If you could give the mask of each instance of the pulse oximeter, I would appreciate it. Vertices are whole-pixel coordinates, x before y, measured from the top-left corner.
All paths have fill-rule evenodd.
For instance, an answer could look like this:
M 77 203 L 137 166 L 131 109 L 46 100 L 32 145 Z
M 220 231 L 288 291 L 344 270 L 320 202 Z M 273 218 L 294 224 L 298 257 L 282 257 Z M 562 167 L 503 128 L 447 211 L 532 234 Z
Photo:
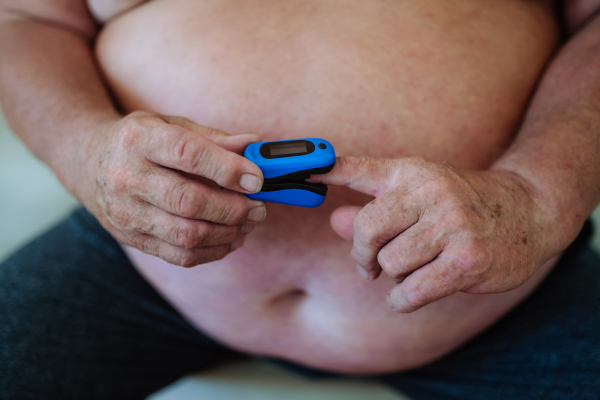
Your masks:
M 252 199 L 269 202 L 305 207 L 316 207 L 322 204 L 327 192 L 327 186 L 322 184 L 306 182 L 310 175 L 329 173 L 334 167 L 336 158 L 334 148 L 328 141 L 315 138 L 298 139 L 252 143 L 245 149 L 244 156 L 258 166 L 263 173 L 264 181 L 261 192 L 246 195 Z

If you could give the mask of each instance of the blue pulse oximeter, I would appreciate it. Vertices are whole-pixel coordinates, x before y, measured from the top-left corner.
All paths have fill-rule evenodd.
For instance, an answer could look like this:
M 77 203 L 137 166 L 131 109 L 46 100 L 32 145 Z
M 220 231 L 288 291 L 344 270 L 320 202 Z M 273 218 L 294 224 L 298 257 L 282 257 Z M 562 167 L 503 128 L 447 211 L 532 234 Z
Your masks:
M 244 156 L 255 164 L 262 170 L 264 181 L 261 191 L 247 196 L 253 199 L 263 201 L 305 207 L 316 207 L 322 204 L 327 192 L 327 185 L 305 182 L 312 175 L 329 173 L 333 168 L 336 160 L 334 148 L 328 141 L 315 138 L 299 139 L 252 143 L 245 149 Z

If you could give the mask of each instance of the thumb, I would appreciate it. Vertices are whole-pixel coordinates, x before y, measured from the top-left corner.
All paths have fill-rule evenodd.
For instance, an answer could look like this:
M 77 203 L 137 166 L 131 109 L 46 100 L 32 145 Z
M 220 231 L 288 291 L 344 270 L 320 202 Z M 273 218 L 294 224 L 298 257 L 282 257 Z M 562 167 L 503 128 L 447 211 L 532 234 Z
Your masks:
M 336 209 L 332 214 L 330 218 L 330 222 L 333 229 L 339 236 L 345 240 L 349 241 L 353 241 L 353 227 L 354 221 L 357 215 L 363 207 L 359 206 L 343 206 Z
M 335 165 L 331 172 L 323 175 L 313 175 L 308 181 L 310 182 L 336 186 L 344 186 L 357 191 L 371 195 L 376 197 L 387 190 L 390 182 L 395 172 L 394 160 L 390 159 L 360 156 L 362 157 L 349 156 L 347 157 L 338 157 Z

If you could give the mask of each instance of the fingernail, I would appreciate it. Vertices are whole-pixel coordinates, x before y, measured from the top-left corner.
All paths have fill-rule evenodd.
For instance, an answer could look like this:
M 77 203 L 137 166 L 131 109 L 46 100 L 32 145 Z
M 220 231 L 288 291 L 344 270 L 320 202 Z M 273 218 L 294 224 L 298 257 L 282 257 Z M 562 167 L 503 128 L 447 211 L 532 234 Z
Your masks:
M 370 281 L 372 280 L 368 272 L 361 267 L 361 266 L 357 264 L 356 267 L 358 271 L 362 278 L 368 281 Z
M 250 174 L 243 174 L 240 180 L 240 186 L 245 190 L 252 193 L 256 193 L 256 192 L 260 191 L 262 185 L 261 184 L 261 179 L 258 177 L 254 175 Z
M 266 209 L 264 206 L 261 206 L 251 209 L 248 215 L 248 220 L 250 221 L 259 222 L 263 221 L 266 217 Z
M 248 233 L 252 231 L 256 225 L 252 223 L 244 223 L 241 228 L 241 233 L 244 234 Z
M 242 238 L 235 240 L 231 245 L 231 251 L 235 250 L 241 247 L 244 243 L 244 239 Z

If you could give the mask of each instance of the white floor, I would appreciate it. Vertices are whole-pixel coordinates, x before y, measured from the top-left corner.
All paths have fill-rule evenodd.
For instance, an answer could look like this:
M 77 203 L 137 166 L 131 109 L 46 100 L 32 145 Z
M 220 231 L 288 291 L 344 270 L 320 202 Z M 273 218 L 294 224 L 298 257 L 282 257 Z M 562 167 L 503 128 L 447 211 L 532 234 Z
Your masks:
M 201 398 L 215 400 L 278 400 L 283 398 L 291 400 L 309 399 L 316 400 L 354 399 L 385 400 L 397 400 L 406 398 L 379 384 L 362 381 L 309 381 L 267 364 L 251 361 L 236 363 L 196 375 L 186 377 L 149 397 L 152 400 L 184 400 Z M 11 134 L 0 115 L 0 261 L 21 245 L 62 218 L 77 204 L 60 185 L 51 172 L 31 155 L 23 145 Z M 600 228 L 600 209 L 595 212 L 594 219 Z M 600 251 L 600 235 L 595 236 L 595 247 Z

